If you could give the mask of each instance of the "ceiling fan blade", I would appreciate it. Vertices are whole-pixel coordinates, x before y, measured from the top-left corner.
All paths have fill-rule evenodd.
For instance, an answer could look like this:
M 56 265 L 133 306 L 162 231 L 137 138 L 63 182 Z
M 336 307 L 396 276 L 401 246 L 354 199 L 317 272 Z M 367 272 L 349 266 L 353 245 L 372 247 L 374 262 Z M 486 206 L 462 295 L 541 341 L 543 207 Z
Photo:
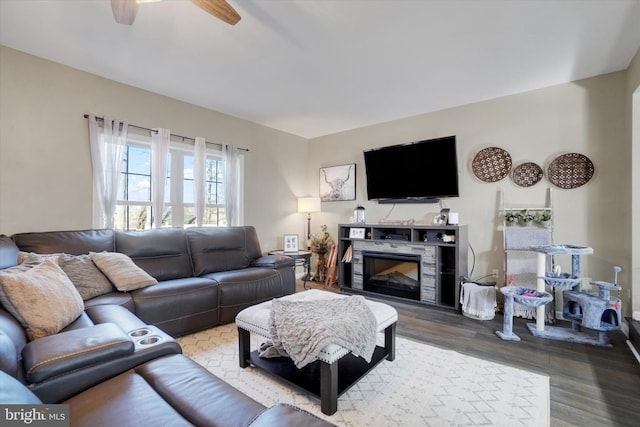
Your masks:
M 135 19 L 138 9 L 138 3 L 134 0 L 111 0 L 111 8 L 116 22 L 120 24 L 128 25 L 132 25 Z
M 241 18 L 231 5 L 224 0 L 192 0 L 193 3 L 204 10 L 208 13 L 231 25 L 235 25 Z

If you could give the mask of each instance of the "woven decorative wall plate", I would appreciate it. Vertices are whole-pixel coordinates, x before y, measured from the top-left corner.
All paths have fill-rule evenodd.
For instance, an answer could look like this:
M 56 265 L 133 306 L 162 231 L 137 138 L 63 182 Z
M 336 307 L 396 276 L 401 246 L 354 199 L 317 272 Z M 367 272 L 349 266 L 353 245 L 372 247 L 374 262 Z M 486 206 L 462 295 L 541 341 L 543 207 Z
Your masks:
M 472 169 L 475 175 L 481 180 L 487 182 L 496 182 L 504 178 L 510 173 L 512 165 L 512 159 L 508 152 L 498 147 L 488 147 L 477 153 L 472 162 Z
M 512 178 L 515 184 L 524 187 L 529 187 L 539 183 L 543 176 L 543 171 L 541 167 L 535 163 L 531 162 L 527 162 L 521 164 L 517 166 L 513 169 Z
M 570 189 L 577 188 L 587 183 L 593 176 L 595 169 L 593 164 L 590 159 L 583 155 L 578 153 L 570 153 L 559 156 L 552 161 L 548 168 L 547 177 L 555 186 L 565 189 Z

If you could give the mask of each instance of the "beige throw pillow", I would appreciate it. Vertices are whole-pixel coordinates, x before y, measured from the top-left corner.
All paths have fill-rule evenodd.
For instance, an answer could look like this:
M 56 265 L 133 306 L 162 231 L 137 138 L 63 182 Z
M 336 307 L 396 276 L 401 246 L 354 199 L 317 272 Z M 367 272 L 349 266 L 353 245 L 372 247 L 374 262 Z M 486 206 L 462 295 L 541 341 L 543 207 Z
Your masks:
M 102 271 L 118 290 L 123 291 L 129 291 L 153 285 L 158 283 L 156 279 L 151 276 L 139 267 L 125 254 L 114 252 L 102 252 L 98 253 L 92 252 L 91 257 L 96 266 Z
M 22 325 L 25 329 L 29 338 L 33 340 L 46 336 L 55 334 L 71 323 L 83 313 L 84 307 L 82 298 L 70 280 L 62 270 L 54 261 L 47 259 L 40 264 L 24 271 L 17 269 L 7 269 L 0 272 L 0 302 Z
M 111 283 L 103 273 L 96 267 L 89 254 L 77 255 L 61 254 L 58 259 L 58 263 L 63 270 L 77 289 L 83 300 L 87 300 L 114 291 Z

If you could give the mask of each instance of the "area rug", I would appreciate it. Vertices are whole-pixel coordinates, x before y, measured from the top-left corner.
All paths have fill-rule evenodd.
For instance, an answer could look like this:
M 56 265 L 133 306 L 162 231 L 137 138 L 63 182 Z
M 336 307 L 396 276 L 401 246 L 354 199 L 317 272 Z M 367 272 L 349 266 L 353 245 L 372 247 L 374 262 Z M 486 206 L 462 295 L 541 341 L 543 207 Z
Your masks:
M 424 344 L 397 336 L 396 359 L 392 362 L 385 360 L 338 399 L 338 411 L 332 416 L 322 415 L 318 401 L 253 367 L 242 369 L 238 363 L 238 334 L 235 324 L 228 324 L 177 339 L 184 353 L 239 390 L 266 406 L 281 402 L 292 404 L 304 409 L 339 426 L 359 427 L 406 426 L 549 426 L 549 378 L 544 376 Z M 263 339 L 252 334 L 252 349 L 256 348 Z

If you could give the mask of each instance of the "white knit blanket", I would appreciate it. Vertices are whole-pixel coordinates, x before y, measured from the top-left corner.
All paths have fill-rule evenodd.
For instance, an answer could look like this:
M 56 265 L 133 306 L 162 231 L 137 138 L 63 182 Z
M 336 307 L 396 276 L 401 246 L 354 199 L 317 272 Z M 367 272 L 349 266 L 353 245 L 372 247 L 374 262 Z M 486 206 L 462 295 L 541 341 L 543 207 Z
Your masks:
M 293 361 L 298 369 L 318 359 L 321 349 L 330 344 L 336 344 L 346 349 L 370 362 L 376 345 L 376 336 L 377 322 L 373 313 L 362 296 L 350 296 L 350 297 L 313 301 L 286 301 L 273 299 L 269 322 L 271 342 L 261 348 L 260 357 L 274 357 L 282 355 L 283 350 Z
M 486 320 L 493 319 L 495 315 L 496 301 L 496 294 L 494 286 L 483 286 L 470 282 L 466 283 L 463 283 L 460 295 L 460 301 L 463 312 L 479 320 Z

